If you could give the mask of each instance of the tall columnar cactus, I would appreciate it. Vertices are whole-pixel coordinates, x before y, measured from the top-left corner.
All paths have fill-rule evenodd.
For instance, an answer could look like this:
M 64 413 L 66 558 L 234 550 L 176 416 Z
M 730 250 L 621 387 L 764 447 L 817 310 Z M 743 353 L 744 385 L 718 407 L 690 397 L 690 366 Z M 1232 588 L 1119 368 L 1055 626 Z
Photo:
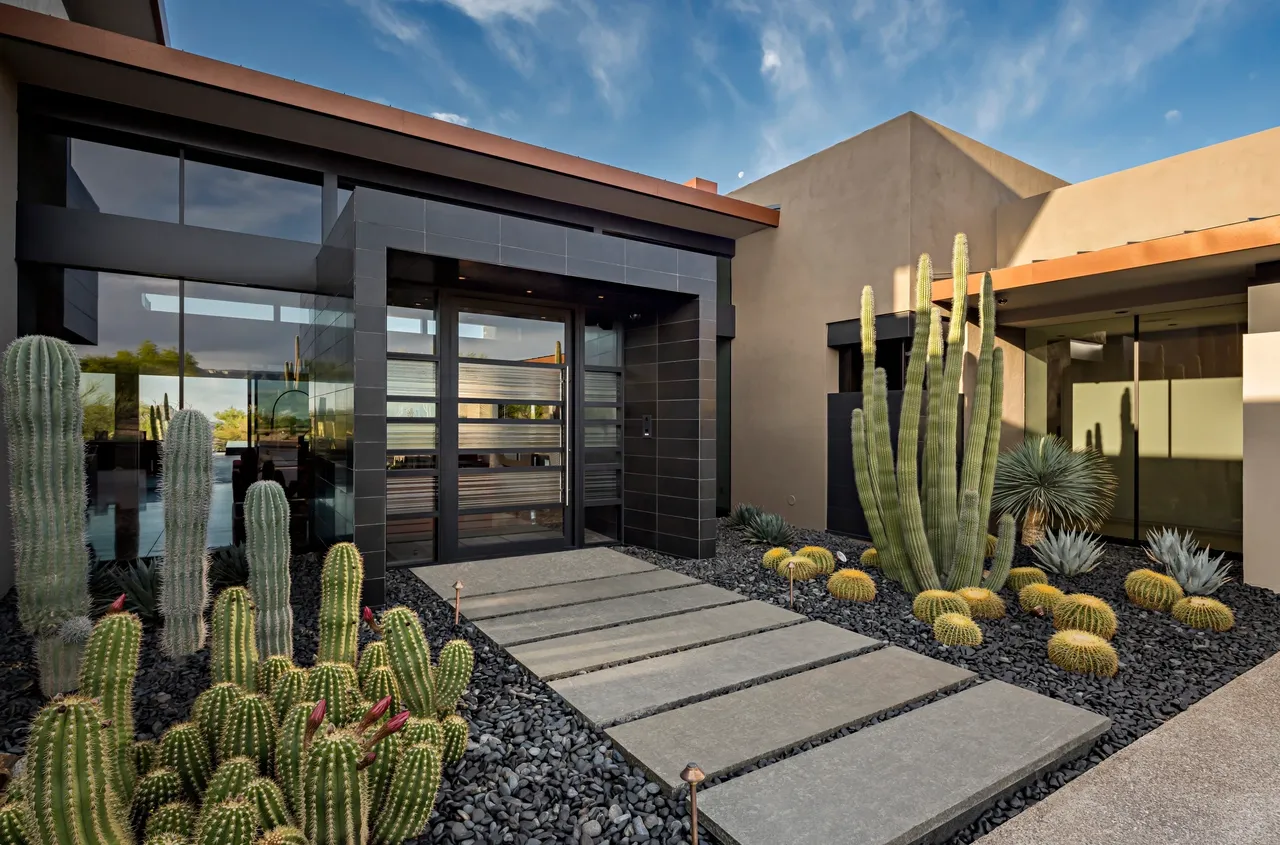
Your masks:
M 210 778 L 208 786 L 202 799 L 206 806 L 241 797 L 249 783 L 257 774 L 257 763 L 246 757 L 234 757 L 222 760 Z
M 244 504 L 246 537 L 245 546 L 249 572 L 248 587 L 253 597 L 256 616 L 257 647 L 263 658 L 280 654 L 291 659 L 293 651 L 293 617 L 290 596 L 291 583 L 289 568 L 291 557 L 289 505 L 283 489 L 276 481 L 264 480 L 253 483 L 246 492 Z
M 445 764 L 451 764 L 461 759 L 465 752 L 469 734 L 469 725 L 462 717 L 456 714 L 451 714 L 441 720 L 442 737 L 441 748 L 442 757 Z
M 373 828 L 373 841 L 379 845 L 393 845 L 417 836 L 426 826 L 439 788 L 442 765 L 440 751 L 429 743 L 419 743 L 400 750 L 392 776 Z
M 267 831 L 286 825 L 291 821 L 281 789 L 274 781 L 264 777 L 258 777 L 250 781 L 245 790 L 245 797 L 256 809 L 258 816 L 258 823 L 262 830 Z
M 133 685 L 137 670 L 142 634 L 142 622 L 131 613 L 111 613 L 100 620 L 94 628 L 86 647 L 81 668 L 80 695 L 100 701 L 100 708 L 112 724 L 114 764 L 111 784 L 125 804 L 131 802 L 137 774 L 133 757 L 134 726 L 133 709 Z
M 215 756 L 220 738 L 225 724 L 236 704 L 245 694 L 244 690 L 237 684 L 230 682 L 216 683 L 197 696 L 192 706 L 191 719 L 200 729 L 211 756 Z
M 295 667 L 291 659 L 283 655 L 272 655 L 262 660 L 256 670 L 256 691 L 268 696 L 272 695 L 277 680 Z
M 210 646 L 210 674 L 213 681 L 235 683 L 248 692 L 256 691 L 256 671 L 258 659 L 254 630 L 254 620 L 252 603 L 249 592 L 243 587 L 231 587 L 222 591 L 216 599 L 212 615 L 212 640 Z
M 290 708 L 282 721 L 278 738 L 276 762 L 276 774 L 290 808 L 296 816 L 301 816 L 304 807 L 303 794 L 306 755 L 309 738 L 314 731 L 311 721 L 315 702 L 301 702 Z
M 82 404 L 80 396 L 80 366 L 74 350 L 62 340 L 31 335 L 14 341 L 5 352 L 3 380 L 5 420 L 8 428 L 14 561 L 20 623 L 35 639 L 42 692 L 48 696 L 76 689 L 83 641 L 60 636 L 64 625 L 89 613 L 88 556 L 85 544 L 85 509 L 86 493 Z
M 256 761 L 259 774 L 268 775 L 273 771 L 277 725 L 269 700 L 259 694 L 243 696 L 235 705 L 222 730 L 219 740 L 219 760 L 242 756 Z
M 374 669 L 367 675 L 362 690 L 365 700 L 372 701 L 379 701 L 386 696 L 390 696 L 392 700 L 389 709 L 389 714 L 399 712 L 401 699 L 398 686 L 393 672 L 389 666 L 381 666 Z
M 358 677 L 360 688 L 364 690 L 369 674 L 376 668 L 389 666 L 386 645 L 380 640 L 375 640 L 368 643 L 361 652 L 358 665 Z
M 162 806 L 182 799 L 184 795 L 183 784 L 176 771 L 167 767 L 161 767 L 138 780 L 132 803 L 132 817 L 134 828 L 139 831 L 144 830 L 151 815 Z
M 357 643 L 360 615 L 360 595 L 363 572 L 362 559 L 355 545 L 350 543 L 340 543 L 333 546 L 326 556 L 321 573 L 321 605 L 319 618 L 320 640 L 316 658 L 318 662 L 323 661 L 343 662 L 354 665 L 357 657 Z
M 165 621 L 162 644 L 167 654 L 175 658 L 193 654 L 204 646 L 206 635 L 204 614 L 208 601 L 208 564 L 207 551 L 208 523 L 213 486 L 212 464 L 213 450 L 213 431 L 208 419 L 196 409 L 183 409 L 174 414 L 164 441 L 162 490 L 165 539 L 160 605 Z
M 383 613 L 381 621 L 384 641 L 387 645 L 389 661 L 401 695 L 401 701 L 414 717 L 435 717 L 437 710 L 435 700 L 435 685 L 431 660 L 430 649 L 416 613 L 407 607 L 397 607 Z
M 921 256 L 916 279 L 913 349 L 925 352 L 910 356 L 896 442 L 913 446 L 897 449 L 895 473 L 894 448 L 889 435 L 888 390 L 884 371 L 875 367 L 874 299 L 870 286 L 862 292 L 863 407 L 854 411 L 851 423 L 856 486 L 885 575 L 909 592 L 937 589 L 945 582 L 948 590 L 979 586 L 982 581 L 987 526 L 999 443 L 1003 380 L 1002 352 L 994 346 L 995 313 L 990 274 L 984 275 L 980 298 L 981 344 L 962 470 L 957 480 L 958 400 L 965 353 L 968 260 L 965 236 L 957 235 L 953 265 L 954 291 L 948 340 L 943 343 L 940 311 L 932 305 L 932 266 L 927 255 Z M 917 468 L 917 448 L 926 375 L 930 387 L 922 473 Z M 997 559 L 989 583 L 1003 585 L 1009 562 Z M 1001 534 L 1010 534 L 1011 528 L 1002 521 Z
M 1016 526 L 1011 515 L 1005 514 L 1000 517 L 1000 528 L 990 570 L 982 585 L 993 592 L 997 592 L 1003 589 L 1011 571 L 1011 567 Z
M 305 778 L 303 790 L 304 810 L 302 814 L 308 839 L 315 845 L 350 845 L 367 842 L 367 834 L 369 813 L 367 777 L 360 767 L 364 754 L 362 743 L 352 732 L 343 730 L 315 737 L 307 752 Z
M 133 841 L 120 797 L 112 787 L 113 740 L 108 731 L 102 727 L 103 713 L 91 699 L 70 697 L 49 703 L 37 716 L 29 734 L 27 786 L 31 837 L 39 845 L 73 845 L 77 842 L 91 842 L 103 845 L 126 845 Z
M 179 836 L 184 840 L 188 840 L 195 831 L 196 815 L 193 805 L 184 801 L 175 801 L 163 805 L 152 812 L 147 819 L 145 831 L 147 839 L 164 834 L 171 834 Z
M 309 672 L 306 699 L 313 701 L 325 700 L 331 723 L 338 725 L 344 724 L 357 716 L 361 705 L 355 668 L 347 663 L 325 662 L 316 664 Z
M 271 695 L 274 713 L 278 721 L 283 723 L 285 717 L 296 704 L 309 700 L 306 696 L 309 680 L 309 671 L 301 668 L 294 668 L 281 675 L 273 684 Z
M 437 713 L 443 716 L 455 712 L 458 702 L 470 682 L 474 666 L 474 653 L 470 644 L 462 640 L 452 640 L 441 648 L 433 677 L 435 685 L 435 705 Z
M 209 746 L 201 730 L 193 723 L 181 723 L 171 726 L 162 736 L 160 744 L 160 764 L 177 772 L 183 784 L 184 792 L 191 801 L 200 801 L 207 787 L 213 768 Z

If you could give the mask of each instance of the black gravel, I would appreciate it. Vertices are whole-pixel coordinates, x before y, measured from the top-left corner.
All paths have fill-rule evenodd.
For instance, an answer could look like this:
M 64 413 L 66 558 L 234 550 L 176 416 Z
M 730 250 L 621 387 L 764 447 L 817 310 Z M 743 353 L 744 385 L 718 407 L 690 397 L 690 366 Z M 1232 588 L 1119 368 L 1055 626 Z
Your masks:
M 971 843 L 990 830 L 1280 650 L 1280 595 L 1266 589 L 1230 582 L 1215 594 L 1235 611 L 1236 628 L 1220 634 L 1191 630 L 1164 614 L 1145 611 L 1127 602 L 1122 580 L 1133 569 L 1149 565 L 1141 548 L 1109 545 L 1104 563 L 1095 571 L 1071 580 L 1050 575 L 1051 583 L 1067 592 L 1086 592 L 1107 600 L 1117 613 L 1120 629 L 1112 642 L 1120 658 L 1120 671 L 1113 680 L 1063 672 L 1046 659 L 1046 643 L 1054 631 L 1050 619 L 1023 614 L 1009 591 L 1003 593 L 1010 612 L 1004 620 L 981 620 L 985 642 L 977 648 L 943 646 L 935 642 L 930 629 L 911 615 L 911 597 L 884 579 L 879 570 L 869 570 L 879 590 L 873 603 L 838 602 L 825 590 L 825 579 L 795 584 L 795 611 L 969 669 L 985 680 L 997 679 L 1107 715 L 1113 726 L 1081 759 L 1050 772 L 995 805 L 951 839 L 950 843 Z M 760 565 L 762 547 L 746 543 L 738 531 L 721 527 L 715 559 L 697 561 L 672 558 L 647 549 L 623 546 L 620 551 L 777 606 L 788 607 L 788 583 Z M 794 545 L 815 544 L 846 553 L 852 567 L 868 544 L 825 532 L 802 531 Z M 882 718 L 924 705 L 923 701 Z M 1019 563 L 1027 565 L 1026 553 L 1020 550 Z M 784 756 L 790 756 L 815 745 L 811 743 Z M 772 758 L 742 771 L 772 763 Z
M 629 766 L 605 736 L 591 728 L 544 685 L 519 667 L 470 624 L 454 629 L 452 609 L 408 571 L 392 571 L 387 578 L 388 604 L 406 604 L 420 613 L 434 650 L 455 636 L 469 640 L 476 651 L 476 666 L 472 684 L 459 706 L 473 729 L 465 758 L 447 769 L 426 836 L 409 842 L 455 845 L 649 843 L 668 845 L 690 841 L 687 802 L 669 799 L 639 770 Z M 135 718 L 139 738 L 157 737 L 169 724 L 186 719 L 195 696 L 209 685 L 207 650 L 183 661 L 171 661 L 159 651 L 158 631 L 146 629 L 135 690 Z M 0 601 L 0 729 L 0 751 L 22 754 L 30 721 L 41 704 L 30 639 L 18 627 L 15 595 L 12 591 Z M 316 619 L 319 603 L 319 563 L 314 555 L 300 555 L 292 564 L 295 659 L 308 664 L 317 647 Z

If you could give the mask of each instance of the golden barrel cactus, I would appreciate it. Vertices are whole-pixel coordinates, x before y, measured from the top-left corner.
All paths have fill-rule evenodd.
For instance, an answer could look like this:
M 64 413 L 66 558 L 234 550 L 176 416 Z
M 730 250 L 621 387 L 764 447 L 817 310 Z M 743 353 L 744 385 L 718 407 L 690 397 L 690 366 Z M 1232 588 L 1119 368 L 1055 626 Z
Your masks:
M 829 550 L 818 546 L 806 546 L 801 548 L 796 552 L 796 556 L 808 558 L 820 567 L 820 574 L 831 575 L 835 570 L 835 557 Z
M 978 625 L 969 617 L 960 613 L 944 613 L 933 622 L 933 629 L 935 638 L 939 643 L 949 646 L 967 646 L 976 647 L 982 643 L 982 632 Z
M 1048 584 L 1048 578 L 1043 571 L 1035 567 L 1018 567 L 1011 569 L 1006 584 L 1015 594 L 1019 594 L 1023 588 L 1031 584 Z
M 978 619 L 1000 619 L 1006 615 L 1005 603 L 1001 598 L 989 589 L 978 587 L 970 587 L 957 590 L 956 594 L 962 598 L 970 607 L 972 617 Z
M 1118 670 L 1118 657 L 1114 648 L 1106 639 L 1085 631 L 1072 629 L 1060 631 L 1052 636 L 1048 643 L 1048 656 L 1051 662 L 1067 671 L 1109 677 L 1114 676 Z
M 793 579 L 797 581 L 804 581 L 813 580 L 820 572 L 819 566 L 807 557 L 791 556 L 779 564 L 776 571 L 783 579 Z
M 1118 623 L 1114 611 L 1103 599 L 1087 594 L 1071 594 L 1065 596 L 1056 603 L 1053 609 L 1053 619 L 1054 627 L 1059 630 L 1079 630 L 1094 634 L 1108 641 L 1115 635 Z
M 941 589 L 921 591 L 913 600 L 912 611 L 914 616 L 919 620 L 931 626 L 939 616 L 948 613 L 955 613 L 965 616 L 972 616 L 969 604 L 961 597 L 955 593 Z
M 861 553 L 859 561 L 862 568 L 879 568 L 879 555 L 877 549 L 872 547 L 865 550 Z
M 1145 609 L 1164 612 L 1169 611 L 1175 603 L 1184 597 L 1184 592 L 1180 584 L 1170 576 L 1145 568 L 1133 571 L 1125 578 L 1124 587 L 1127 596 L 1132 603 Z
M 781 547 L 775 547 L 764 552 L 762 559 L 762 565 L 766 568 L 774 570 L 784 561 L 792 556 L 791 550 Z
M 1218 600 L 1204 596 L 1189 596 L 1178 601 L 1172 607 L 1172 614 L 1175 619 L 1193 628 L 1224 632 L 1234 627 L 1234 616 L 1230 608 Z
M 827 582 L 827 588 L 831 595 L 838 599 L 859 602 L 870 602 L 875 598 L 876 590 L 874 582 L 866 572 L 853 568 L 846 568 L 838 571 L 831 575 Z
M 1032 583 L 1025 586 L 1018 591 L 1019 603 L 1022 610 L 1028 613 L 1034 612 L 1037 608 L 1043 611 L 1051 612 L 1056 604 L 1064 597 L 1064 593 L 1058 588 L 1048 584 Z

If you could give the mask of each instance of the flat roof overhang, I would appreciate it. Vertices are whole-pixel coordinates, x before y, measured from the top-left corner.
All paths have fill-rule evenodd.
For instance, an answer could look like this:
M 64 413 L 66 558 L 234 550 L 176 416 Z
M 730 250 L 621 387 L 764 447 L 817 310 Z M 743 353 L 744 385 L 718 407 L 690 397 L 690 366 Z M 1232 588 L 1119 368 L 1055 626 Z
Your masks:
M 71 20 L 84 24 L 160 44 L 168 44 L 167 22 L 163 0 L 62 0 Z
M 0 4 L 0 58 L 23 83 L 342 153 L 356 157 L 714 236 L 734 239 L 779 225 L 778 210 L 606 165 L 114 33 Z
M 997 298 L 999 324 L 1026 327 L 1056 322 L 1066 317 L 1086 319 L 1188 300 L 1226 300 L 1243 298 L 1258 264 L 1280 260 L 1280 216 L 1262 218 L 1069 256 L 990 271 Z M 953 285 L 950 279 L 934 281 L 932 295 L 936 303 L 950 303 Z M 983 273 L 970 273 L 967 290 L 972 297 L 980 292 Z

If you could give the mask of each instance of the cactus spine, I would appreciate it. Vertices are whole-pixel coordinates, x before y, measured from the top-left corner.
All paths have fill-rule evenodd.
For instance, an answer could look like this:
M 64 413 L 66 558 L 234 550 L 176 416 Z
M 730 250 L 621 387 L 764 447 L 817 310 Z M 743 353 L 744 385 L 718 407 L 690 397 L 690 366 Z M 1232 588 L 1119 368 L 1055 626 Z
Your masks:
M 147 820 L 145 831 L 147 839 L 165 834 L 177 835 L 185 839 L 190 838 L 194 831 L 196 820 L 196 814 L 192 805 L 183 801 L 173 801 L 159 807 L 152 812 Z
M 140 831 L 144 830 L 148 820 L 154 812 L 164 805 L 181 800 L 184 794 L 182 782 L 175 770 L 162 766 L 138 780 L 132 804 L 132 816 L 134 828 Z
M 257 831 L 257 813 L 255 808 L 242 798 L 238 798 L 206 806 L 200 814 L 194 840 L 194 845 L 252 845 Z
M 299 668 L 289 670 L 277 679 L 273 685 L 271 693 L 273 709 L 278 722 L 283 723 L 286 716 L 296 704 L 307 701 L 306 693 L 309 683 L 309 671 Z
M 256 669 L 256 691 L 268 696 L 272 695 L 277 680 L 288 672 L 295 668 L 290 658 L 282 655 L 274 655 L 264 658 Z
M 265 657 L 277 655 L 293 658 L 293 614 L 290 600 L 291 582 L 289 568 L 291 557 L 289 506 L 283 489 L 276 481 L 264 480 L 253 483 L 247 490 L 244 503 L 246 538 L 245 548 L 249 572 L 248 588 L 253 597 L 256 620 L 257 649 Z
M 32 726 L 28 743 L 29 832 L 39 845 L 72 845 L 79 840 L 105 845 L 125 845 L 132 842 L 120 797 L 114 790 L 110 770 L 115 766 L 112 737 L 102 726 L 103 714 L 90 699 L 69 697 L 49 703 L 37 716 Z
M 0 806 L 0 845 L 28 845 L 31 841 L 27 831 L 26 816 L 23 806 L 11 801 Z
M 239 686 L 230 682 L 217 683 L 196 697 L 192 707 L 192 721 L 199 727 L 211 756 L 215 754 L 224 727 L 235 705 L 246 694 Z
M 402 697 L 402 702 L 415 717 L 435 717 L 437 710 L 435 703 L 435 685 L 433 679 L 430 650 L 416 613 L 407 607 L 398 607 L 385 612 L 382 617 L 383 637 L 387 645 L 389 661 Z
M 208 786 L 202 800 L 206 806 L 216 804 L 243 796 L 248 784 L 257 774 L 257 763 L 246 757 L 233 757 L 221 762 L 209 780 Z
M 133 756 L 134 727 L 133 708 L 133 685 L 137 670 L 142 634 L 142 622 L 131 613 L 111 613 L 100 620 L 94 628 L 85 650 L 81 671 L 80 695 L 99 700 L 102 712 L 111 722 L 115 764 L 112 768 L 112 784 L 122 803 L 127 804 L 132 800 L 134 785 L 137 776 Z
M 303 832 L 295 827 L 287 826 L 282 826 L 267 832 L 256 841 L 255 845 L 310 845 Z
M 981 341 L 976 385 L 962 471 L 957 480 L 958 399 L 965 352 L 968 261 L 966 238 L 957 234 L 953 259 L 953 315 L 945 345 L 942 339 L 940 311 L 932 306 L 932 268 L 928 255 L 921 256 L 917 272 L 913 348 L 926 354 L 913 355 L 908 366 L 897 443 L 917 443 L 926 373 L 930 384 L 923 471 L 918 473 L 916 448 L 898 448 L 895 474 L 893 447 L 889 438 L 887 389 L 884 372 L 875 367 L 874 298 L 869 286 L 863 290 L 863 407 L 854 411 L 851 422 L 856 483 L 863 510 L 885 574 L 909 592 L 941 588 L 944 577 L 949 591 L 982 584 L 987 524 L 999 442 L 1003 379 L 1002 352 L 994 347 L 995 303 L 989 274 L 984 275 L 980 298 Z M 1002 588 L 1012 557 L 1013 525 L 1002 520 L 999 535 L 1009 537 L 1007 557 L 998 550 L 987 580 L 988 588 Z
M 208 744 L 201 730 L 194 723 L 179 723 L 170 727 L 162 737 L 160 744 L 160 764 L 176 771 L 181 779 L 185 793 L 190 800 L 199 802 L 206 789 L 212 770 L 211 756 Z
M 366 843 L 369 813 L 366 777 L 359 767 L 364 752 L 360 741 L 349 731 L 335 731 L 314 739 L 307 753 L 304 792 L 304 812 L 305 832 L 309 840 L 316 845 L 353 845 Z
M 183 409 L 174 414 L 164 441 L 162 490 L 165 539 L 160 605 L 165 621 L 162 643 L 165 652 L 174 658 L 193 654 L 205 645 L 206 632 L 203 615 L 208 602 L 208 583 L 207 530 L 213 486 L 212 466 L 213 432 L 208 419 L 196 409 Z
M 350 543 L 340 543 L 333 546 L 326 555 L 321 574 L 321 605 L 319 617 L 320 640 L 316 658 L 318 662 L 342 662 L 354 665 L 356 661 L 358 629 L 360 614 L 360 594 L 363 571 L 362 559 L 356 547 Z
M 399 755 L 381 808 L 374 825 L 373 841 L 379 845 L 393 845 L 417 836 L 426 826 L 440 785 L 442 762 L 440 752 L 431 744 L 421 743 L 404 748 Z
M 13 341 L 5 352 L 3 380 L 5 420 L 8 428 L 15 577 L 21 626 L 35 638 L 41 690 L 47 697 L 76 688 L 83 642 L 63 640 L 59 631 L 68 620 L 87 615 L 89 607 L 85 512 L 86 490 L 79 360 L 69 344 L 53 338 L 32 335 Z
M 281 789 L 274 781 L 264 777 L 258 777 L 250 781 L 244 791 L 246 799 L 256 808 L 259 826 L 265 831 L 289 824 L 290 820 Z
M 435 685 L 435 705 L 438 714 L 452 713 L 471 679 L 474 666 L 474 655 L 472 647 L 464 640 L 452 640 L 444 645 L 439 653 L 437 667 L 433 674 Z
M 212 639 L 210 647 L 210 672 L 212 680 L 216 683 L 226 682 L 235 683 L 248 692 L 254 692 L 256 688 L 256 669 L 258 661 L 255 639 L 253 609 L 249 593 L 244 587 L 232 587 L 221 591 L 215 602 L 212 617 Z
M 243 697 L 237 702 L 223 727 L 219 740 L 219 760 L 243 756 L 256 762 L 259 774 L 269 775 L 273 769 L 277 725 L 268 700 L 260 694 L 251 694 Z

